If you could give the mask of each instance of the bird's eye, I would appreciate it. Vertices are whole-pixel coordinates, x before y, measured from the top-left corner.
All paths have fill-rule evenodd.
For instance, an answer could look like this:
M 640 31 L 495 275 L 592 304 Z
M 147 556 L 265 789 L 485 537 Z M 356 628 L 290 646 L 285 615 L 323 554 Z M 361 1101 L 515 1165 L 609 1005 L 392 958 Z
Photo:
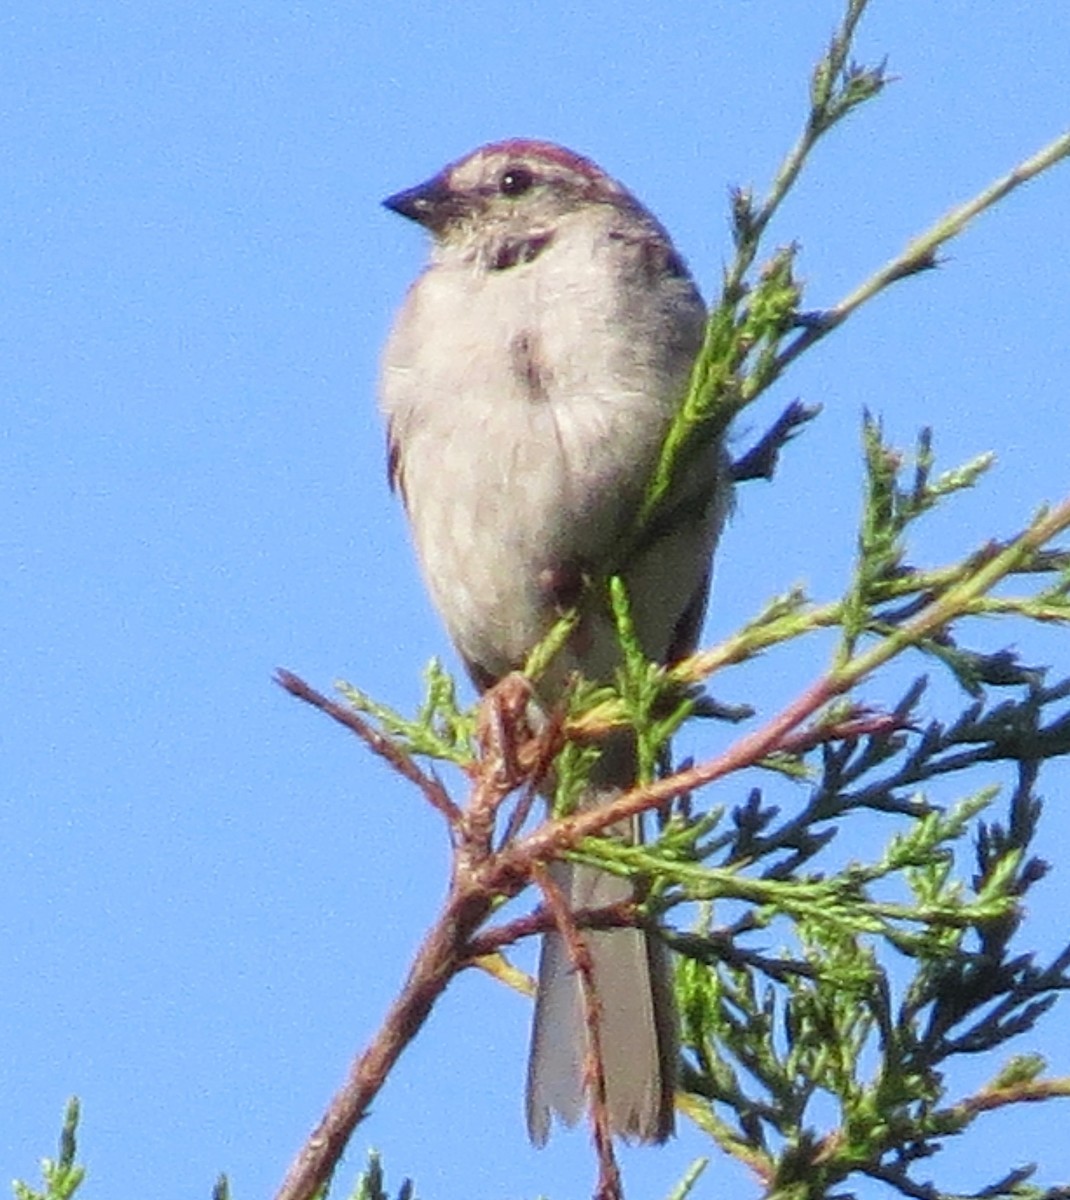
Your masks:
M 534 176 L 530 170 L 522 166 L 512 166 L 505 169 L 499 179 L 499 190 L 502 195 L 509 196 L 517 196 L 526 192 L 533 186 Z

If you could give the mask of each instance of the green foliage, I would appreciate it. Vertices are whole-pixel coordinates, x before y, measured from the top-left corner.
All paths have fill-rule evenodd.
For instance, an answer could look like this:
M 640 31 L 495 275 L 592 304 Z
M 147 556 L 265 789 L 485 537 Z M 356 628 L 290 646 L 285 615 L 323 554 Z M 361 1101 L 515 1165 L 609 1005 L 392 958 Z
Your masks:
M 955 1056 L 993 1050 L 1030 1029 L 1070 984 L 1070 946 L 1046 965 L 1013 947 L 1026 892 L 1044 875 L 1044 864 L 1029 853 L 1040 808 L 1032 791 L 1036 764 L 1021 763 L 1006 826 L 977 818 L 991 811 L 997 795 L 992 787 L 943 811 L 916 794 L 899 804 L 901 778 L 893 775 L 862 790 L 839 791 L 843 763 L 830 762 L 807 811 L 776 826 L 778 813 L 757 803 L 731 814 L 738 827 L 762 827 L 760 838 L 744 832 L 719 846 L 720 868 L 695 868 L 696 886 L 684 890 L 707 897 L 696 930 L 669 939 L 682 956 L 678 983 L 688 1064 L 686 1110 L 725 1150 L 753 1166 L 771 1194 L 827 1196 L 855 1174 L 867 1175 L 915 1196 L 932 1185 L 912 1175 L 947 1136 L 963 1132 L 988 1108 L 1070 1093 L 1070 1079 L 1041 1081 L 1043 1065 L 1036 1057 L 1012 1060 L 980 1094 L 957 1103 L 948 1100 L 945 1070 Z M 905 819 L 874 863 L 801 878 L 798 867 L 829 844 L 819 829 L 830 819 L 865 806 Z M 966 881 L 955 863 L 973 838 L 973 877 Z M 902 902 L 875 898 L 874 885 L 893 883 L 904 895 Z M 888 760 L 861 745 L 853 750 L 876 767 Z M 774 954 L 766 949 L 770 929 L 779 930 L 785 943 Z M 826 1115 L 827 1128 L 819 1134 L 815 1110 Z M 836 795 L 839 802 L 826 808 L 818 798 Z M 726 907 L 731 917 L 715 923 L 715 914 Z M 827 1120 L 829 1099 L 837 1119 Z
M 68 1200 L 75 1195 L 85 1176 L 85 1168 L 76 1163 L 77 1151 L 77 1132 L 80 1114 L 79 1100 L 73 1096 L 67 1103 L 59 1145 L 58 1157 L 54 1159 L 45 1158 L 40 1162 L 44 1190 L 38 1190 L 21 1181 L 13 1181 L 14 1200 Z
M 624 584 L 619 577 L 609 580 L 609 597 L 621 650 L 622 661 L 616 680 L 616 697 L 623 710 L 624 722 L 635 732 L 638 763 L 638 782 L 653 780 L 659 763 L 663 761 L 672 737 L 694 709 L 695 698 L 679 692 L 659 666 L 648 661 L 638 641 Z
M 767 228 L 798 177 L 816 142 L 861 104 L 877 95 L 886 84 L 885 66 L 866 68 L 849 61 L 854 32 L 866 6 L 866 0 L 850 0 L 841 26 L 814 71 L 810 91 L 811 109 L 799 139 L 781 166 L 766 197 L 758 204 L 749 190 L 736 188 L 732 194 L 732 232 L 737 255 L 724 275 L 720 298 L 709 318 L 704 343 L 693 370 L 688 394 L 663 447 L 661 459 L 648 488 L 641 521 L 654 521 L 681 466 L 697 442 L 715 438 L 725 431 L 734 416 L 778 378 L 796 350 L 785 356 L 782 344 L 798 326 L 801 289 L 793 274 L 795 245 L 777 249 L 753 282 L 747 280 Z
M 384 1176 L 380 1157 L 377 1151 L 371 1150 L 368 1155 L 368 1166 L 358 1179 L 351 1196 L 351 1200 L 391 1200 L 390 1193 L 385 1189 Z M 404 1179 L 396 1194 L 396 1200 L 416 1200 L 416 1194 L 411 1180 Z
M 455 682 L 437 659 L 432 659 L 425 671 L 425 698 L 415 718 L 407 718 L 348 683 L 339 683 L 338 690 L 357 713 L 372 717 L 383 732 L 408 754 L 414 754 L 452 763 L 463 768 L 472 764 L 475 756 L 474 743 L 475 723 L 474 714 L 469 710 L 462 710 L 457 701 Z

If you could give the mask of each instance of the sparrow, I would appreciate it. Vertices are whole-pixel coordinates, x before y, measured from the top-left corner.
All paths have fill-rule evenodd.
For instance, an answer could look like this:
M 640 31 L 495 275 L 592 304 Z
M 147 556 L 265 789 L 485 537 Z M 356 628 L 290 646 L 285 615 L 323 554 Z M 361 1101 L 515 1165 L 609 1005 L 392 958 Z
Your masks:
M 639 511 L 668 429 L 682 402 L 703 335 L 707 311 L 687 267 L 662 225 L 625 187 L 584 156 L 549 142 L 515 138 L 481 147 L 383 203 L 421 226 L 430 234 L 430 260 L 404 299 L 383 352 L 379 400 L 387 428 L 389 480 L 404 504 L 429 593 L 474 684 L 483 691 L 522 664 L 564 611 L 578 607 L 580 619 L 567 645 L 536 686 L 539 700 L 550 707 L 574 672 L 594 681 L 612 681 L 621 660 L 618 639 L 605 595 L 608 576 L 623 577 L 639 642 L 650 659 L 668 665 L 693 652 L 707 606 L 712 557 L 732 498 L 728 462 L 721 439 L 711 439 L 679 472 L 657 524 L 637 537 Z M 626 1140 L 661 1142 L 672 1133 L 678 1051 L 677 1021 L 666 949 L 656 933 L 637 927 L 582 932 L 590 955 L 611 1129 Z M 561 935 L 551 931 L 542 940 L 526 1099 L 527 1128 L 535 1144 L 546 1143 L 554 1116 L 574 1125 L 587 1107 L 583 1068 L 589 1038 L 577 978 Z M 572 909 L 597 908 L 635 899 L 633 883 L 589 866 L 554 863 L 552 875 Z M 607 737 L 581 805 L 600 804 L 634 784 L 637 766 L 630 736 Z M 638 824 L 615 834 L 638 839 Z

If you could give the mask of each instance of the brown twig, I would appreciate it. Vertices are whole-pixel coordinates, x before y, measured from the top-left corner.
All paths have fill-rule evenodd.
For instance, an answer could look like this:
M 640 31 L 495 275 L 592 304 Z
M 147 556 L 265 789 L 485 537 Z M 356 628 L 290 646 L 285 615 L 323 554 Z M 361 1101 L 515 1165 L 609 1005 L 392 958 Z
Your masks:
M 534 689 L 522 674 L 512 673 L 486 692 L 481 703 L 477 739 L 481 754 L 471 774 L 474 781 L 473 790 L 459 826 L 459 834 L 473 863 L 482 862 L 493 850 L 495 821 L 502 803 L 515 789 L 524 788 L 521 798 L 508 822 L 501 844 L 511 841 L 526 820 L 538 788 L 544 780 L 563 741 L 563 713 L 559 707 L 538 734 L 533 733 L 529 719 Z
M 554 930 L 556 926 L 553 914 L 543 905 L 530 913 L 500 925 L 494 926 L 473 937 L 468 946 L 470 960 L 498 953 L 504 948 L 524 939 Z M 583 908 L 570 910 L 571 919 L 578 929 L 603 929 L 633 928 L 639 925 L 638 910 L 633 902 L 628 901 L 597 909 Z
M 568 701 L 563 699 L 548 716 L 546 724 L 538 736 L 534 750 L 533 763 L 530 775 L 523 792 L 507 823 L 501 842 L 502 847 L 509 844 L 516 838 L 527 820 L 539 789 L 547 779 L 557 754 L 565 743 L 565 717 Z
M 684 794 L 757 762 L 779 748 L 783 739 L 826 703 L 841 692 L 838 675 L 830 673 L 817 681 L 761 728 L 741 738 L 719 756 L 660 779 L 631 789 L 596 807 L 582 810 L 564 818 L 550 820 L 502 851 L 495 859 L 495 868 L 505 878 L 518 874 L 530 874 L 532 863 L 550 861 L 575 848 L 584 838 L 602 835 L 612 826 L 625 823 L 641 813 L 653 810 Z
M 483 764 L 464 814 L 447 798 L 437 800 L 442 785 L 422 773 L 408 757 L 349 710 L 325 698 L 289 672 L 279 672 L 279 684 L 357 733 L 372 749 L 422 789 L 460 835 L 455 845 L 453 882 L 445 907 L 420 947 L 402 989 L 369 1046 L 355 1059 L 345 1082 L 290 1167 L 275 1200 L 308 1200 L 329 1180 L 351 1136 L 402 1053 L 421 1028 L 436 1000 L 459 971 L 471 965 L 475 957 L 493 952 L 517 938 L 554 927 L 565 940 L 581 985 L 588 1035 L 588 1052 L 584 1070 L 599 1161 L 598 1200 L 620 1200 L 620 1179 L 610 1135 L 598 1027 L 598 1002 L 591 983 L 589 959 L 577 926 L 612 927 L 635 923 L 629 907 L 572 913 L 543 866 L 591 835 L 760 759 L 783 744 L 783 739 L 837 693 L 838 676 L 829 675 L 818 681 L 764 727 L 745 737 L 717 758 L 630 791 L 601 806 L 548 822 L 495 854 L 488 849 L 486 814 L 469 830 L 472 806 L 494 808 L 515 783 L 503 766 L 507 759 L 494 752 Z M 516 896 L 535 876 L 546 898 L 546 909 L 482 934 L 476 933 L 500 899 Z M 504 719 L 499 708 L 494 721 Z M 499 727 L 502 738 L 512 736 Z
M 358 736 L 377 755 L 389 763 L 400 775 L 420 788 L 430 803 L 454 826 L 461 819 L 461 812 L 438 780 L 421 769 L 410 755 L 364 720 L 352 709 L 328 698 L 292 672 L 278 667 L 274 677 L 276 683 L 289 693 L 323 712 Z
M 275 1200 L 310 1200 L 331 1177 L 347 1143 L 400 1056 L 420 1030 L 433 1005 L 455 975 L 471 963 L 473 936 L 492 911 L 497 901 L 513 897 L 529 882 L 532 869 L 486 871 L 493 864 L 491 843 L 495 814 L 502 801 L 524 778 L 520 765 L 522 730 L 526 705 L 518 693 L 508 689 L 492 694 L 486 715 L 484 753 L 463 811 L 448 798 L 438 781 L 424 774 L 410 757 L 350 710 L 328 699 L 288 672 L 279 672 L 278 681 L 288 691 L 327 713 L 355 733 L 405 777 L 418 785 L 449 821 L 454 834 L 453 881 L 444 908 L 421 945 L 402 988 L 368 1047 L 354 1060 L 345 1083 L 330 1102 L 323 1117 L 291 1164 Z
M 777 747 L 777 753 L 799 755 L 806 753 L 821 745 L 875 735 L 885 736 L 912 727 L 910 722 L 903 717 L 893 713 L 878 713 L 859 706 L 853 708 L 841 719 L 827 723 L 820 722 L 786 735 Z
M 618 1200 L 620 1183 L 609 1130 L 597 1013 L 585 943 L 577 928 L 577 919 L 550 881 L 544 866 L 588 838 L 759 760 L 814 733 L 801 727 L 817 712 L 904 648 L 941 629 L 1070 522 L 1070 500 L 1039 517 L 1027 532 L 967 579 L 951 587 L 912 620 L 863 653 L 828 672 L 759 729 L 742 738 L 716 758 L 623 793 L 608 802 L 546 823 L 494 852 L 489 840 L 497 805 L 519 782 L 515 771 L 541 769 L 542 753 L 527 757 L 510 722 L 523 722 L 526 705 L 504 705 L 494 711 L 497 743 L 481 766 L 466 813 L 453 804 L 438 781 L 424 773 L 409 755 L 346 708 L 327 699 L 289 672 L 280 671 L 277 678 L 282 687 L 339 721 L 423 791 L 456 832 L 453 880 L 445 907 L 418 951 L 405 983 L 372 1043 L 353 1063 L 348 1078 L 290 1168 L 276 1200 L 309 1200 L 329 1179 L 351 1135 L 402 1052 L 423 1025 L 432 1006 L 454 975 L 471 963 L 474 951 L 493 949 L 491 941 L 481 942 L 475 935 L 500 900 L 512 898 L 538 877 L 556 928 L 566 942 L 581 985 L 589 1035 L 585 1072 L 600 1166 L 597 1200 Z M 975 1109 L 1042 1098 L 1027 1086 L 997 1090 L 972 1102 Z M 487 808 L 470 829 L 472 808 Z
M 357 1124 L 361 1121 L 400 1056 L 419 1031 L 434 1004 L 467 957 L 469 938 L 491 911 L 494 895 L 477 876 L 456 877 L 445 907 L 419 949 L 404 984 L 372 1042 L 353 1062 L 346 1082 L 331 1101 L 323 1117 L 293 1161 L 275 1200 L 309 1200 L 329 1181 Z
M 552 916 L 557 933 L 565 944 L 570 962 L 580 989 L 586 1045 L 583 1066 L 583 1083 L 588 1102 L 592 1136 L 599 1164 L 599 1174 L 594 1195 L 595 1200 L 623 1200 L 620 1174 L 613 1147 L 601 1037 L 602 1008 L 594 985 L 592 963 L 589 948 L 561 891 L 543 864 L 534 864 L 533 876 L 543 894 L 546 906 Z
M 964 1099 L 950 1111 L 955 1116 L 971 1117 L 981 1112 L 990 1111 L 1012 1104 L 1039 1102 L 1058 1097 L 1070 1099 L 1070 1077 L 1049 1079 L 1031 1079 L 1004 1086 L 992 1086 Z
M 553 924 L 565 940 L 582 986 L 589 1039 L 585 1075 L 590 1095 L 594 1137 L 600 1164 L 598 1200 L 615 1200 L 621 1191 L 605 1104 L 605 1083 L 598 1040 L 597 999 L 593 992 L 583 939 L 576 924 L 629 924 L 623 912 L 571 913 L 541 865 L 626 819 L 755 762 L 785 745 L 785 739 L 824 705 L 847 688 L 846 675 L 829 672 L 761 728 L 743 738 L 718 757 L 630 791 L 601 806 L 546 823 L 527 836 L 488 857 L 485 836 L 466 837 L 458 847 L 454 883 L 444 911 L 422 945 L 403 988 L 370 1046 L 354 1063 L 347 1080 L 290 1169 L 276 1200 L 306 1200 L 328 1179 L 354 1129 L 408 1042 L 414 1037 L 451 977 L 480 954 L 490 953 L 514 939 L 547 928 L 547 913 L 537 913 L 478 937 L 475 932 L 490 913 L 496 896 L 515 896 L 533 876 L 539 877 Z M 281 673 L 282 685 L 352 729 L 409 779 L 408 760 L 348 710 L 327 700 L 289 673 Z M 515 782 L 502 768 L 508 757 L 496 754 L 486 761 L 485 780 L 476 780 L 472 802 L 493 807 Z M 412 764 L 416 783 L 441 787 Z M 465 828 L 468 819 L 448 800 L 458 817 L 453 828 Z M 507 721 L 496 708 L 496 722 Z M 512 736 L 499 727 L 501 737 Z

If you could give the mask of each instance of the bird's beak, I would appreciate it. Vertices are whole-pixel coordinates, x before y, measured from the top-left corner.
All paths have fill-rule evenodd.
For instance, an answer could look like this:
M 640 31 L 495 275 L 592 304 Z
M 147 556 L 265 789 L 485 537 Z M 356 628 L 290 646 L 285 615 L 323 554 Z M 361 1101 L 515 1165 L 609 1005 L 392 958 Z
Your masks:
M 450 219 L 458 214 L 457 197 L 440 174 L 425 182 L 390 196 L 381 202 L 386 208 L 418 223 L 434 232 L 442 228 Z

